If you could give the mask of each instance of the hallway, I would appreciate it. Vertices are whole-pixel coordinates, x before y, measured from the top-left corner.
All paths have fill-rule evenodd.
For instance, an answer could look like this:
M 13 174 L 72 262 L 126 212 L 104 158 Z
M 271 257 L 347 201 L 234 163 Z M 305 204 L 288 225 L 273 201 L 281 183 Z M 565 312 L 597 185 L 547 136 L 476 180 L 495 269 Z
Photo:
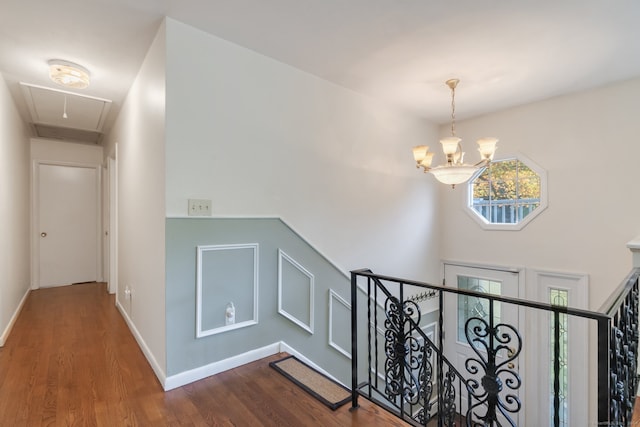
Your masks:
M 361 398 L 359 410 L 351 413 L 347 404 L 334 412 L 312 398 L 268 366 L 268 362 L 284 355 L 276 355 L 165 393 L 143 355 L 114 304 L 114 297 L 107 294 L 105 284 L 92 283 L 32 291 L 5 346 L 0 349 L 0 426 L 281 426 L 405 426 L 399 420 Z

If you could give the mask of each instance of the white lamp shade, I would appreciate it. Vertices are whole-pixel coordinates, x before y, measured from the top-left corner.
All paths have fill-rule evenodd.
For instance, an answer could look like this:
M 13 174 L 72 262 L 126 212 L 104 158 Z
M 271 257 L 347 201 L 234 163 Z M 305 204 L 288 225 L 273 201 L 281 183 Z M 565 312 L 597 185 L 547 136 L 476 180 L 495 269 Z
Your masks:
M 469 180 L 477 170 L 476 166 L 466 165 L 449 166 L 445 165 L 446 166 L 439 166 L 430 170 L 430 171 L 436 178 L 436 179 L 442 183 L 450 185 L 455 185 L 463 183 Z
M 413 149 L 413 154 L 414 158 L 417 163 L 421 163 L 425 158 L 427 154 L 429 147 L 425 145 L 418 145 L 420 146 L 415 146 Z
M 451 136 L 453 137 L 449 137 L 441 139 L 440 142 L 442 145 L 443 152 L 447 155 L 453 155 L 458 149 L 459 144 L 461 140 L 460 138 Z
M 477 142 L 479 147 L 478 149 L 481 155 L 482 159 L 493 159 L 494 154 L 496 149 L 496 144 L 498 141 L 498 139 L 491 137 L 486 137 L 478 140 Z
M 431 166 L 434 154 L 433 152 L 428 152 L 424 158 L 419 162 L 420 165 L 426 167 L 426 168 L 430 168 Z

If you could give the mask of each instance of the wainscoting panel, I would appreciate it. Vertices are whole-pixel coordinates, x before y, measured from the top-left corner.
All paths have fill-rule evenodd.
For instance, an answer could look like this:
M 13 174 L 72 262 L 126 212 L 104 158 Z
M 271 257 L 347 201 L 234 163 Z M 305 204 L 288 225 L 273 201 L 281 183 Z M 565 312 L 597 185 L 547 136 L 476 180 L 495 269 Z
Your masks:
M 328 292 L 331 287 L 338 295 L 349 296 L 350 277 L 340 270 L 279 218 L 239 218 L 185 217 L 166 219 L 166 339 L 167 377 L 181 379 L 178 383 L 195 378 L 193 372 L 205 374 L 211 366 L 283 340 L 344 383 L 349 383 L 351 376 L 350 360 L 328 344 L 329 328 Z M 332 342 L 346 352 L 350 349 L 350 313 L 348 307 L 333 298 Z M 225 325 L 225 307 L 231 301 L 235 307 L 235 325 Z M 366 341 L 366 327 L 358 337 Z
M 304 267 L 280 249 L 278 251 L 278 313 L 313 335 L 314 330 L 314 276 Z
M 328 342 L 330 346 L 348 358 L 351 359 L 351 329 L 351 304 L 332 289 L 329 289 L 329 337 Z
M 196 334 L 198 338 L 253 325 L 258 324 L 258 244 L 215 245 L 197 246 L 197 290 L 196 297 L 197 311 Z M 234 319 L 233 323 L 229 323 L 228 319 Z

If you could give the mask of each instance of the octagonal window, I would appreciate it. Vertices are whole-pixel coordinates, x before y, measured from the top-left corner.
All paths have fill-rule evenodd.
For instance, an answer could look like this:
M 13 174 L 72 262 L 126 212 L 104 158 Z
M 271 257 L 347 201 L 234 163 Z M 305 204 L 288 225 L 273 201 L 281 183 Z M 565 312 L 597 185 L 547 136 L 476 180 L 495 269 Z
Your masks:
M 493 161 L 486 167 L 478 171 L 469 182 L 468 187 L 469 196 L 468 207 L 473 217 L 486 229 L 494 229 L 519 230 L 541 212 L 546 206 L 546 172 L 529 160 L 519 156 L 520 157 Z

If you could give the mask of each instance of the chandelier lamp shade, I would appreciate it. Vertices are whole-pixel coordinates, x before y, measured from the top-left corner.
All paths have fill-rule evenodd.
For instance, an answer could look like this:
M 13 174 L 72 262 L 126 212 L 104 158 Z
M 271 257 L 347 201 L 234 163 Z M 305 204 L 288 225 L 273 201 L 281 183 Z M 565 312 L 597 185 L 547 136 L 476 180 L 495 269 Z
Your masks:
M 455 90 L 459 81 L 458 79 L 448 79 L 445 84 L 451 89 L 451 106 L 452 110 L 451 119 L 451 136 L 440 140 L 441 145 L 446 158 L 446 163 L 438 166 L 432 167 L 432 163 L 434 152 L 430 151 L 428 146 L 424 145 L 420 145 L 413 148 L 413 153 L 417 168 L 423 168 L 424 172 L 432 173 L 439 182 L 450 185 L 455 189 L 455 185 L 463 183 L 469 180 L 477 170 L 488 165 L 493 159 L 498 139 L 490 137 L 481 138 L 477 142 L 481 158 L 480 162 L 473 164 L 468 164 L 464 163 L 464 157 L 465 153 L 462 150 L 461 139 L 456 136 L 455 127 Z

